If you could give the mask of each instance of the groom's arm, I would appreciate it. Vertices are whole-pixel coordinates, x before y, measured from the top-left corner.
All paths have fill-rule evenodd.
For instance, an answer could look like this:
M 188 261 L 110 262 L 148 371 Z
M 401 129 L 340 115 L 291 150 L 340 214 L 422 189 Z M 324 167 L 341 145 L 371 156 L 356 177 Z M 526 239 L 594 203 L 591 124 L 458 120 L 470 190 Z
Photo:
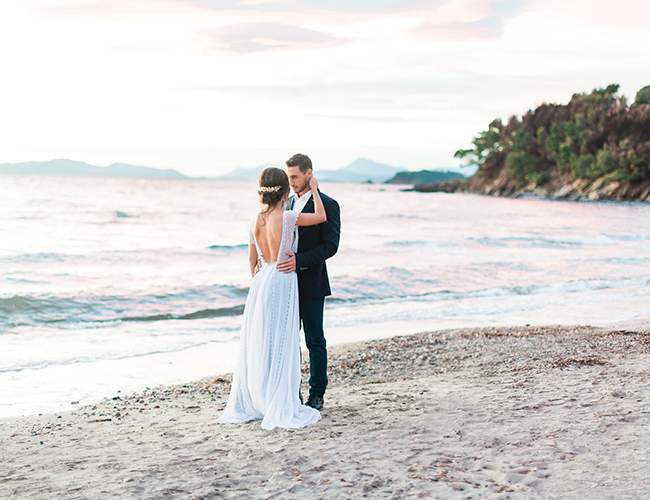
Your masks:
M 324 241 L 312 249 L 308 251 L 295 254 L 296 270 L 299 271 L 319 264 L 336 254 L 339 245 L 340 235 L 340 209 L 338 204 L 335 200 L 331 200 L 325 207 L 327 217 L 327 221 L 321 225 L 321 234 Z

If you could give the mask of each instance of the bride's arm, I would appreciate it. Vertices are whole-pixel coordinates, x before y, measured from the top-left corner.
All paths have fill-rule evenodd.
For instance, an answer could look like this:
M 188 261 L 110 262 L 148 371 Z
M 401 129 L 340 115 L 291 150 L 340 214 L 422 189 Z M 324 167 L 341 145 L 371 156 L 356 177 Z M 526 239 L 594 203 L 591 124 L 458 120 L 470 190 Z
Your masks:
M 310 226 L 325 222 L 327 221 L 327 215 L 321 198 L 318 189 L 318 182 L 313 175 L 309 183 L 314 201 L 315 211 L 314 213 L 300 213 L 296 223 L 297 226 Z
M 251 243 L 249 246 L 249 261 L 251 276 L 254 277 L 258 269 L 258 255 L 257 250 L 255 245 Z

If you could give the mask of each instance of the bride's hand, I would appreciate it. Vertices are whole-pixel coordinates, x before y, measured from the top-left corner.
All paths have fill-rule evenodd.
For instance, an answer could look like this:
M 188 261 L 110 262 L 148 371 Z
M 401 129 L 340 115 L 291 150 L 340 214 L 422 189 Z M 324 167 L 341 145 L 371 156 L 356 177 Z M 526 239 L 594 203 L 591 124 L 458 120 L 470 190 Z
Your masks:
M 312 191 L 318 189 L 319 185 L 319 183 L 313 174 L 309 182 L 309 186 Z

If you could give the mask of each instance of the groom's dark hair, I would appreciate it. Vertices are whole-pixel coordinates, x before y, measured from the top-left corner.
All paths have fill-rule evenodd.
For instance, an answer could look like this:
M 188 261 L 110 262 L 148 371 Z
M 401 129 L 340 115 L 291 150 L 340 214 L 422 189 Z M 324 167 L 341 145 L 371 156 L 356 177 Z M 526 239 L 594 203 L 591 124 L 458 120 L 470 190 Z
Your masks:
M 309 169 L 313 170 L 312 162 L 308 156 L 303 154 L 295 154 L 285 162 L 287 167 L 299 167 L 300 171 L 305 175 Z

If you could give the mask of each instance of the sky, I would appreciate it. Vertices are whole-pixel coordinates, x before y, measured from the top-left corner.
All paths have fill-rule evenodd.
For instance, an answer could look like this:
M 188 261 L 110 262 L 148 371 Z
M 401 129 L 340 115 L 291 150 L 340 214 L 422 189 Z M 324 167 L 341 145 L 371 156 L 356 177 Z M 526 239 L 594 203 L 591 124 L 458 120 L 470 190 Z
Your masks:
M 619 0 L 615 3 L 596 0 L 87 0 L 24 0 L 0 2 L 0 163 L 68 158 L 103 166 L 116 162 L 177 170 L 189 176 L 214 176 L 267 163 L 281 163 L 297 151 L 310 155 L 316 170 L 340 168 L 361 157 L 413 170 L 458 167 L 453 155 L 494 119 L 520 115 L 544 102 L 568 103 L 572 94 L 618 82 L 631 103 L 638 89 L 650 83 L 650 2 Z

